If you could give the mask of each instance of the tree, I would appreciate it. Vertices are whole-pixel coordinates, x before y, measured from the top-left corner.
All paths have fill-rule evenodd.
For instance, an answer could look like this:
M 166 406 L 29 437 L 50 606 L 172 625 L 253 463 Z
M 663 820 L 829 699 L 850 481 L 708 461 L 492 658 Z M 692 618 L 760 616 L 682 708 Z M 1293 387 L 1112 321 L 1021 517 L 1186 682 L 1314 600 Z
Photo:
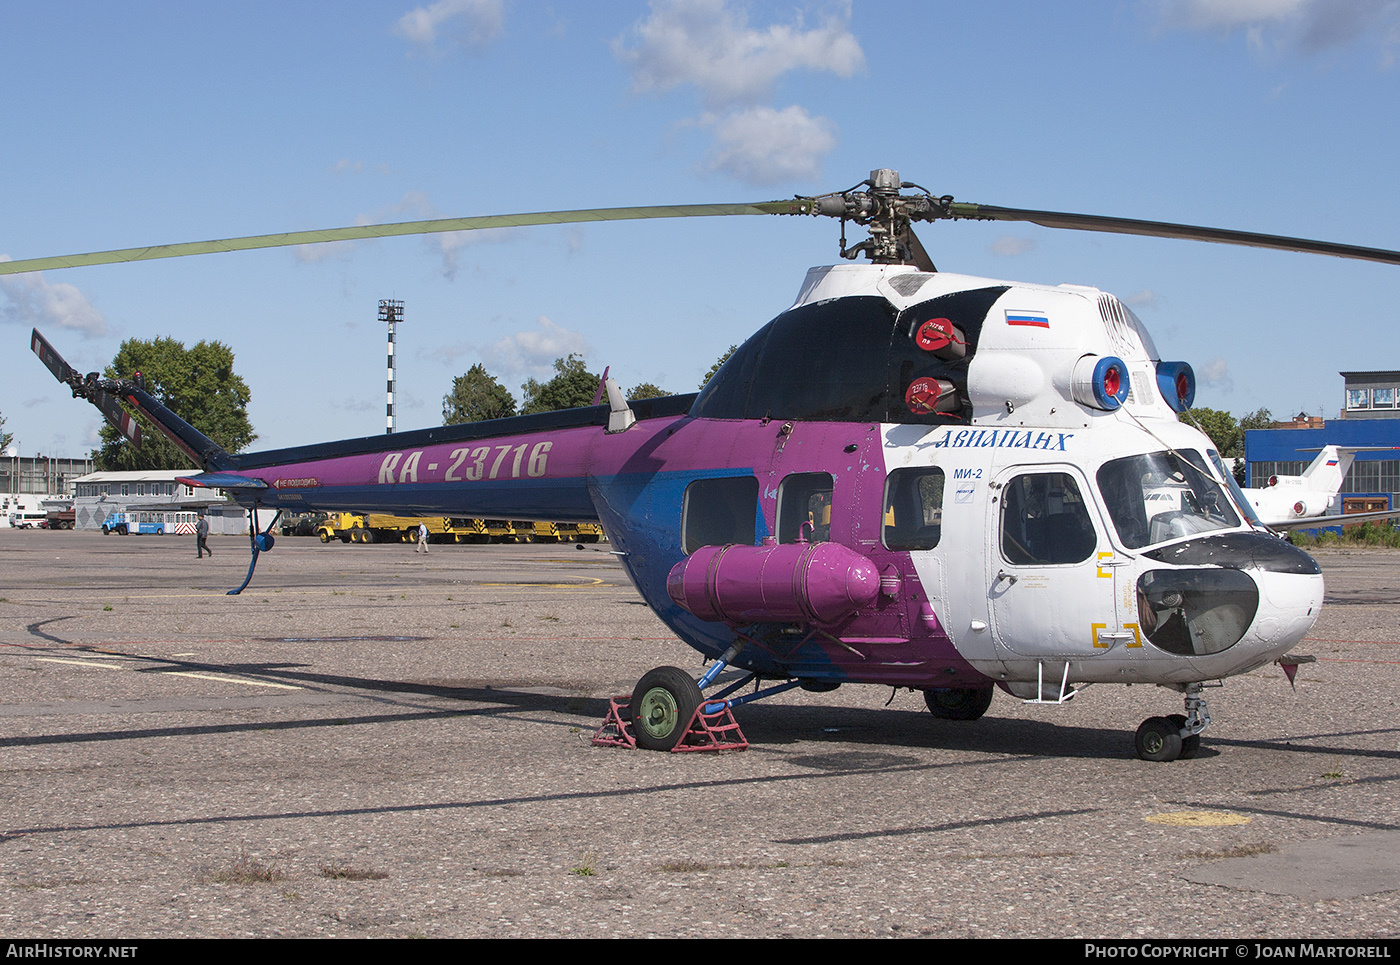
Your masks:
M 481 363 L 476 363 L 466 373 L 454 379 L 452 391 L 443 398 L 443 417 L 445 424 L 452 425 L 507 417 L 516 415 L 516 404 L 514 398 L 497 379 L 490 375 Z
M 584 359 L 576 353 L 572 353 L 566 358 L 556 359 L 554 363 L 556 375 L 543 385 L 534 379 L 528 380 L 522 387 L 523 396 L 520 410 L 523 415 L 592 405 L 601 377 L 587 371 Z
M 1240 451 L 1231 455 L 1243 456 L 1244 434 L 1247 430 L 1265 429 L 1269 428 L 1275 423 L 1271 411 L 1267 408 L 1261 408 L 1253 412 L 1246 414 L 1239 419 L 1239 447 Z
M 188 350 L 183 343 L 168 337 L 149 341 L 132 339 L 123 342 L 112 364 L 104 371 L 107 378 L 129 377 L 140 371 L 148 393 L 229 452 L 239 452 L 256 438 L 246 412 L 251 393 L 243 379 L 233 373 L 234 352 L 221 342 L 201 341 Z M 128 440 L 107 424 L 101 430 L 102 446 L 93 456 L 99 470 L 190 469 L 192 461 L 176 446 L 154 431 L 143 433 L 142 449 L 136 450 Z
M 0 417 L 0 453 L 9 448 L 13 438 L 13 434 L 4 432 L 3 427 L 6 421 L 2 414 Z
M 624 393 L 628 400 L 639 400 L 665 397 L 672 394 L 652 383 L 642 383 L 628 392 Z
M 1216 450 L 1223 457 L 1229 457 L 1240 444 L 1240 430 L 1237 422 L 1231 414 L 1224 411 L 1201 407 L 1188 410 L 1188 419 L 1196 424 L 1213 442 Z
M 702 380 L 699 387 L 703 388 L 733 354 L 738 348 L 738 344 L 731 344 L 727 350 L 722 354 L 706 374 Z

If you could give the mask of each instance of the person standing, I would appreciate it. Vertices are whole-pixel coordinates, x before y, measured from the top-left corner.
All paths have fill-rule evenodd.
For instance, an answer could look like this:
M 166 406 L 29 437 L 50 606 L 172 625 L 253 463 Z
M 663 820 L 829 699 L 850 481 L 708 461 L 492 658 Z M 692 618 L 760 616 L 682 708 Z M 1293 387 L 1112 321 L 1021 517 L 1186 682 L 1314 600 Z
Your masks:
M 418 542 L 414 552 L 419 552 L 428 553 L 428 530 L 425 523 L 420 522 L 417 533 L 418 537 Z
M 200 512 L 196 526 L 197 548 L 197 558 L 202 558 L 206 552 L 212 559 L 212 553 L 207 544 L 207 538 L 209 530 L 208 518 Z

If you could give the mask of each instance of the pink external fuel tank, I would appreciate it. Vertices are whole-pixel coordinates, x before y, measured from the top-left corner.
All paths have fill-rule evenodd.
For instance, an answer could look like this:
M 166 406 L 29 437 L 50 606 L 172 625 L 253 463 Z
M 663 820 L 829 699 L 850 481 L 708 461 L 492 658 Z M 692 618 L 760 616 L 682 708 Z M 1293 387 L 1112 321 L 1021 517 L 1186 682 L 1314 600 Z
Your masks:
M 704 546 L 674 566 L 668 576 L 668 594 L 679 605 L 701 619 L 739 625 L 756 622 L 792 622 L 830 626 L 873 604 L 881 591 L 880 570 L 869 558 L 835 542 L 777 544 L 766 540 L 762 546 L 730 545 Z

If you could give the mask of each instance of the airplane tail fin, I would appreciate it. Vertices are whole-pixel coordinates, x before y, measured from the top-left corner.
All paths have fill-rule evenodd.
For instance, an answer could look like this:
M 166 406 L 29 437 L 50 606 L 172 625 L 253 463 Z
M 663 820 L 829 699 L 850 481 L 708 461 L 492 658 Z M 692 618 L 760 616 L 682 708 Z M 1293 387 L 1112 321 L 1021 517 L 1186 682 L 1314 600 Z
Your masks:
M 110 423 L 139 449 L 142 437 L 141 426 L 121 404 L 125 403 L 144 417 L 205 471 L 236 469 L 237 459 L 170 410 L 147 392 L 139 374 L 132 379 L 104 379 L 98 373 L 80 374 L 66 362 L 38 330 L 32 331 L 31 348 L 58 381 L 70 387 L 75 398 L 83 398 L 93 403 Z
M 1353 462 L 1357 449 L 1327 445 L 1322 448 L 1318 455 L 1302 474 L 1305 486 L 1310 489 L 1325 491 L 1334 494 L 1340 490 L 1343 481 Z

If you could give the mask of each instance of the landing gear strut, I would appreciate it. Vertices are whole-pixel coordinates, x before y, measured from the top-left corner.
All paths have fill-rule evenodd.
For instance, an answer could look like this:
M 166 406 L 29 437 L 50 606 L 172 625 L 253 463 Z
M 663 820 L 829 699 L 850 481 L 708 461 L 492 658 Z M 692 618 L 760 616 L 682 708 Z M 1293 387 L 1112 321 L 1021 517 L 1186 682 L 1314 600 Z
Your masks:
M 1194 683 L 1187 686 L 1185 693 L 1186 715 L 1174 715 L 1149 718 L 1140 725 L 1136 733 L 1135 744 L 1138 756 L 1145 761 L 1162 762 L 1193 757 L 1200 749 L 1200 735 L 1211 721 L 1206 701 L 1201 695 L 1202 684 Z

